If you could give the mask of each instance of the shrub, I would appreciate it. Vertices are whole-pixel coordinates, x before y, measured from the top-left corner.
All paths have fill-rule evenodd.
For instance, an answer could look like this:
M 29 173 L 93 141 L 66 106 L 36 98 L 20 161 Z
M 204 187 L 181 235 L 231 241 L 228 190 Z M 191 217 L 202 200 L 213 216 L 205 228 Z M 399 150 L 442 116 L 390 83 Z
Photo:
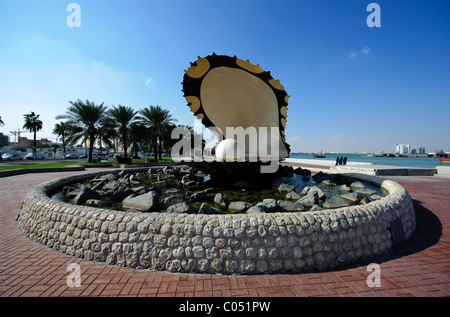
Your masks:
M 116 155 L 116 159 L 119 164 L 130 164 L 132 163 L 132 159 L 128 157 L 127 159 L 124 158 L 118 155 Z

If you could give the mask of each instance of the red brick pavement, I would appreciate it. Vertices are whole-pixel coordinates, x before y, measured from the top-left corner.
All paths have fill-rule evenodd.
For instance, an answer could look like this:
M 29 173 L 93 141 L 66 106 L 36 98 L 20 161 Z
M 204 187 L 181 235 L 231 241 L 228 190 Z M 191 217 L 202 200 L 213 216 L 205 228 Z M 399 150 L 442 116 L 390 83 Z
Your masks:
M 57 172 L 59 173 L 31 174 L 0 178 L 0 297 L 94 297 L 99 296 L 202 297 L 293 297 L 316 296 L 403 296 L 438 297 L 450 295 L 450 246 L 449 242 L 450 208 L 450 179 L 445 179 L 418 177 L 391 177 L 406 188 L 413 198 L 417 216 L 417 229 L 413 239 L 399 249 L 354 265 L 331 271 L 288 274 L 241 276 L 227 276 L 204 274 L 189 274 L 158 272 L 127 268 L 121 268 L 100 263 L 86 261 L 65 255 L 29 240 L 24 235 L 18 228 L 15 220 L 26 193 L 34 186 L 42 182 L 56 178 L 76 174 L 81 172 Z M 368 288 L 367 281 L 369 273 L 366 266 L 370 263 L 378 263 L 381 268 L 381 287 Z M 67 279 L 70 273 L 66 267 L 73 262 L 79 264 L 81 269 L 81 286 L 70 288 L 67 284 Z

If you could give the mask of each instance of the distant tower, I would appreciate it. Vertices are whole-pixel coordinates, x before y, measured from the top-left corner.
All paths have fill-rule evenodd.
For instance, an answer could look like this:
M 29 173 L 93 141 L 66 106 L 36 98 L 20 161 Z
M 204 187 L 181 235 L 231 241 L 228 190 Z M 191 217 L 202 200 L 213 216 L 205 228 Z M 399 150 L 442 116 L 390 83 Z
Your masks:
M 410 152 L 410 144 L 396 144 L 396 154 L 409 154 Z
M 8 146 L 10 142 L 9 141 L 9 137 L 5 135 L 2 134 L 4 133 L 0 133 L 0 148 L 4 146 Z
M 406 144 L 404 147 L 404 152 L 405 154 L 409 154 L 410 152 L 410 144 Z

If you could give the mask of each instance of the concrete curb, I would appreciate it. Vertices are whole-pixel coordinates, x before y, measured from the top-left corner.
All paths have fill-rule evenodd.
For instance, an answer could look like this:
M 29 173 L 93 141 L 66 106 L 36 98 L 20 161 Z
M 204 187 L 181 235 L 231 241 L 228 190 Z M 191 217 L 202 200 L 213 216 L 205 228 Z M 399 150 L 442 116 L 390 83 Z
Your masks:
M 0 171 L 0 178 L 4 177 L 13 176 L 32 173 L 39 173 L 58 172 L 79 171 L 83 171 L 90 168 L 114 168 L 127 169 L 146 168 L 150 168 L 156 166 L 162 166 L 160 165 L 144 165 L 138 164 L 134 165 L 116 164 L 101 164 L 99 165 L 71 165 L 66 167 L 44 168 L 17 169 L 10 170 Z
M 76 165 L 72 166 L 53 168 L 42 168 L 20 169 L 16 169 L 10 170 L 0 171 L 0 178 L 4 177 L 13 176 L 32 173 L 43 173 L 54 172 L 75 171 L 84 171 L 86 167 L 79 165 Z

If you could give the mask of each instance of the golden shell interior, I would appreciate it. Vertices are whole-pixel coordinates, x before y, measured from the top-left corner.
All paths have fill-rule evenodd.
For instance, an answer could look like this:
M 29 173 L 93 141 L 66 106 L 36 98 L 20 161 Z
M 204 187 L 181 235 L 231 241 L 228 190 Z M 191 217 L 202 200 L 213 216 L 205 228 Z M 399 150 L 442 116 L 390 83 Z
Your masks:
M 264 160 L 278 151 L 278 159 L 289 156 L 289 146 L 285 140 L 285 133 L 287 113 L 287 102 L 289 98 L 279 80 L 274 79 L 258 65 L 234 57 L 234 63 L 227 65 L 220 64 L 214 65 L 215 59 L 222 56 L 213 55 L 208 57 L 201 57 L 186 70 L 184 82 L 191 80 L 200 85 L 199 89 L 195 89 L 195 94 L 189 94 L 184 90 L 186 100 L 190 109 L 198 119 L 208 122 L 207 127 L 213 126 L 221 130 L 225 139 L 233 139 L 244 145 L 245 160 Z M 247 134 L 243 140 L 241 135 L 236 135 L 239 126 Z M 253 131 L 257 133 L 256 149 L 254 145 Z M 226 57 L 228 62 L 231 57 Z M 281 99 L 279 93 L 283 94 Z

